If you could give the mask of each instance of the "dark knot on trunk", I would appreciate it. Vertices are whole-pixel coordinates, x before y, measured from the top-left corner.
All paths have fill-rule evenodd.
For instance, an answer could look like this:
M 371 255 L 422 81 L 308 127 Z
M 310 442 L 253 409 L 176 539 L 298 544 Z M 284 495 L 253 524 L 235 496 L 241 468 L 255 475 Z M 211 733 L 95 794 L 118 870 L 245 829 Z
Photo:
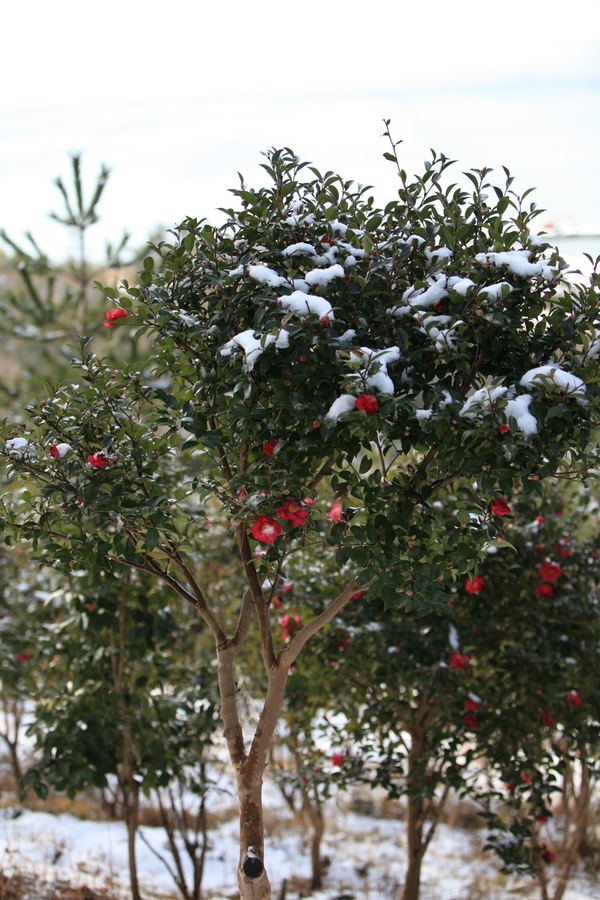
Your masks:
M 260 877 L 264 870 L 263 862 L 257 857 L 252 856 L 245 859 L 242 866 L 242 869 L 245 875 L 250 878 L 256 878 Z

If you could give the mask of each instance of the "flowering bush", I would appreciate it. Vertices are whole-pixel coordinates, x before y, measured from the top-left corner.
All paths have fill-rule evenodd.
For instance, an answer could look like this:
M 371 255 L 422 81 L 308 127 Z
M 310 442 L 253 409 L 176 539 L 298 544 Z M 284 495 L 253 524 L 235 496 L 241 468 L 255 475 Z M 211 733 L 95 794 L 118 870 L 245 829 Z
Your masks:
M 242 185 L 222 227 L 189 218 L 146 259 L 137 285 L 103 289 L 113 325 L 119 309 L 155 345 L 151 369 L 99 360 L 84 343 L 78 369 L 85 386 L 65 384 L 32 410 L 29 431 L 3 424 L 1 452 L 14 478 L 28 480 L 28 492 L 19 490 L 7 503 L 3 525 L 10 539 L 32 539 L 42 559 L 61 567 L 81 566 L 93 575 L 123 564 L 159 579 L 201 615 L 212 636 L 219 667 L 225 734 L 241 789 L 240 896 L 268 895 L 259 797 L 267 752 L 290 669 L 305 643 L 365 587 L 364 601 L 381 600 L 392 617 L 400 610 L 444 611 L 457 579 L 471 576 L 489 549 L 505 545 L 501 519 L 511 512 L 506 497 L 517 483 L 532 493 L 558 471 L 577 480 L 596 462 L 591 440 L 598 418 L 596 329 L 600 324 L 596 290 L 570 289 L 562 280 L 565 263 L 532 228 L 534 211 L 526 211 L 508 179 L 489 196 L 488 170 L 469 172 L 464 187 L 442 188 L 449 161 L 434 154 L 422 177 L 410 184 L 401 168 L 399 196 L 379 210 L 364 188 L 300 163 L 289 151 L 274 151 L 266 163 L 271 185 L 253 192 Z M 318 566 L 335 568 L 340 591 L 316 609 L 280 652 L 275 649 L 270 609 L 277 581 L 311 543 L 321 547 Z M 217 595 L 194 574 L 210 549 L 209 530 L 231 528 L 246 586 L 233 635 L 227 635 Z M 246 748 L 235 698 L 234 660 L 257 618 L 269 689 L 257 739 Z M 467 485 L 449 518 L 441 500 L 450 485 Z M 57 465 L 45 448 L 63 443 L 73 448 Z M 511 425 L 504 439 L 497 439 L 500 424 Z

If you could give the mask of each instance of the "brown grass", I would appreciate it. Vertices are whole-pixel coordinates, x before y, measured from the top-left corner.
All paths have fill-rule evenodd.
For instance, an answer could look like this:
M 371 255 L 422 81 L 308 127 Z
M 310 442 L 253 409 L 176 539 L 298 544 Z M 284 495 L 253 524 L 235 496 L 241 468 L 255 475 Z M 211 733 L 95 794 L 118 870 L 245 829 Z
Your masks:
M 42 882 L 29 875 L 22 873 L 6 876 L 0 873 L 0 900 L 117 900 L 116 896 L 110 892 L 109 888 L 104 887 L 96 890 L 91 889 L 85 885 L 75 888 L 60 882 Z

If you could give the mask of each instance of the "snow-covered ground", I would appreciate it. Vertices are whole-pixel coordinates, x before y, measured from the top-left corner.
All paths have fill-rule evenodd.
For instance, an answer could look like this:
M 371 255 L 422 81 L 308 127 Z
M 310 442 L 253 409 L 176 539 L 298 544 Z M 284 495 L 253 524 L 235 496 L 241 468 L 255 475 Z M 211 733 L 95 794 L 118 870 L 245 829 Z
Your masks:
M 83 821 L 67 814 L 24 811 L 16 818 L 11 818 L 11 810 L 4 810 L 0 819 L 0 869 L 6 876 L 17 870 L 34 875 L 50 883 L 68 883 L 73 887 L 105 888 L 126 900 L 130 895 L 128 889 L 126 826 L 118 822 Z M 400 821 L 360 815 L 350 810 L 348 796 L 340 795 L 327 809 L 327 830 L 322 853 L 331 860 L 326 877 L 326 889 L 313 897 L 327 900 L 349 893 L 356 900 L 385 900 L 398 897 L 406 856 L 404 824 Z M 509 881 L 499 873 L 494 859 L 481 853 L 486 832 L 441 825 L 425 859 L 422 900 L 499 900 L 517 888 L 519 893 L 527 894 L 528 880 Z M 274 788 L 267 789 L 267 819 L 266 863 L 277 896 L 284 878 L 288 880 L 287 899 L 294 900 L 300 895 L 293 879 L 310 877 L 307 841 L 294 826 L 287 809 L 282 805 Z M 203 885 L 205 897 L 226 897 L 235 893 L 237 823 L 234 818 L 213 830 Z M 147 899 L 177 895 L 166 869 L 141 840 L 137 848 L 141 886 Z M 564 900 L 589 900 L 600 897 L 600 885 L 581 874 L 574 877 Z M 158 851 L 168 857 L 163 829 L 143 827 L 144 836 Z

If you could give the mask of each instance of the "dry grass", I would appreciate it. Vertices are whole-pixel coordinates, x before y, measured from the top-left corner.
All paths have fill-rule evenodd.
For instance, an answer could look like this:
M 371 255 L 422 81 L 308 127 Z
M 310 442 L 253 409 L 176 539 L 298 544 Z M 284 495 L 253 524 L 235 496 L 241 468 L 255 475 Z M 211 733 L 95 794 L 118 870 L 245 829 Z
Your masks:
M 50 882 L 42 882 L 29 875 L 22 873 L 6 876 L 0 873 L 0 900 L 118 900 L 108 887 L 93 890 L 86 886 L 74 888 L 67 884 L 58 881 Z

